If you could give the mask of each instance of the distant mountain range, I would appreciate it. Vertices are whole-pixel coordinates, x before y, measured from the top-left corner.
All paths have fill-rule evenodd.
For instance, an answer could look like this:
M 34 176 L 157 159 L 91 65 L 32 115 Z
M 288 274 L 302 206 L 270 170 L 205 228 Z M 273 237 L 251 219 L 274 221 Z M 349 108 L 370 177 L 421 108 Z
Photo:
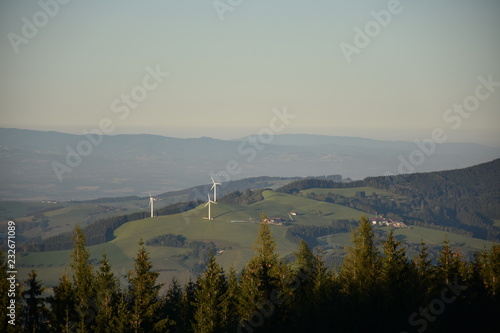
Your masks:
M 221 140 L 203 137 L 190 139 L 184 139 L 151 135 L 124 135 L 104 136 L 92 134 L 76 135 L 53 132 L 0 128 L 0 200 L 47 200 L 78 200 L 135 195 L 158 194 L 210 183 L 210 176 L 221 182 L 261 176 L 300 177 L 328 175 L 340 175 L 354 179 L 391 174 L 446 170 L 466 167 L 489 161 L 500 157 L 500 149 L 469 143 L 417 144 L 413 142 L 395 141 L 381 141 L 362 138 L 296 134 L 276 135 L 272 137 L 251 136 L 236 140 Z

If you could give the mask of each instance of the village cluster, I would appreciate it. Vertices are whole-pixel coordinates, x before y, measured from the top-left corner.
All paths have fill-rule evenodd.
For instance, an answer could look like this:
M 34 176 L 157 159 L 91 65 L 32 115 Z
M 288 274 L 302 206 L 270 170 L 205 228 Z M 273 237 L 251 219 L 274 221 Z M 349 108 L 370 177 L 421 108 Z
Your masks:
M 408 228 L 408 226 L 403 222 L 398 221 L 394 221 L 391 219 L 386 218 L 382 217 L 375 217 L 377 218 L 372 218 L 370 219 L 370 223 L 375 226 L 391 226 L 397 228 Z

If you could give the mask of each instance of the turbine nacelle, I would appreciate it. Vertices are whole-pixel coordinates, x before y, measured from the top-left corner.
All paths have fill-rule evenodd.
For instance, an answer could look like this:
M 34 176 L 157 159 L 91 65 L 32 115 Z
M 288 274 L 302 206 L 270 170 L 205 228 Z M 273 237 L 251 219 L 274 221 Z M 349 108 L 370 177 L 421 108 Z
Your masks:
M 215 182 L 215 181 L 212 176 L 211 179 L 213 184 L 211 188 L 211 191 L 213 188 L 214 192 L 214 202 L 218 201 L 217 200 L 216 195 L 217 191 L 216 188 L 217 190 L 217 185 L 221 186 L 221 183 Z

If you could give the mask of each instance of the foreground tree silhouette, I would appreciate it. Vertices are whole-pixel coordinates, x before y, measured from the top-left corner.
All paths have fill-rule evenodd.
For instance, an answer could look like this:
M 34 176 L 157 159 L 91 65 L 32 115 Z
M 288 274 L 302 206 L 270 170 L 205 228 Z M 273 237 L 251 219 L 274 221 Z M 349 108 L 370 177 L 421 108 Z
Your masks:
M 185 333 L 193 332 L 192 324 L 194 320 L 194 315 L 196 310 L 195 303 L 195 296 L 197 288 L 197 283 L 190 281 L 185 285 L 180 304 L 179 303 L 180 313 L 180 321 L 177 327 L 177 332 L 187 332 Z
M 127 322 L 129 318 L 129 312 L 127 311 L 124 298 L 120 290 L 118 280 L 113 273 L 106 254 L 103 254 L 103 257 L 96 275 L 96 302 L 95 302 L 97 313 L 95 327 L 95 332 L 124 332 L 128 327 Z
M 340 278 L 346 291 L 357 292 L 361 292 L 372 289 L 376 285 L 380 270 L 380 255 L 374 243 L 374 234 L 368 219 L 363 215 L 361 217 L 359 227 L 352 232 L 352 240 L 353 246 L 348 248 L 348 252 L 340 271 Z
M 494 245 L 490 252 L 483 251 L 481 255 L 483 266 L 481 274 L 486 288 L 490 294 L 494 298 L 500 302 L 500 245 Z
M 166 295 L 163 297 L 160 311 L 162 318 L 169 318 L 169 329 L 171 328 L 173 332 L 178 332 L 180 329 L 180 324 L 182 320 L 180 304 L 181 304 L 183 296 L 183 292 L 182 287 L 178 280 L 174 277 L 171 282 L 167 291 Z
M 78 317 L 78 323 L 77 332 L 91 332 L 93 324 L 94 324 L 97 310 L 95 304 L 96 298 L 94 268 L 89 262 L 90 254 L 85 245 L 85 237 L 83 231 L 76 225 L 73 236 L 74 247 L 71 256 L 71 260 L 70 267 L 73 271 L 73 277 L 75 304 Z
M 203 274 L 198 279 L 197 288 L 195 294 L 195 301 L 196 311 L 194 317 L 195 322 L 193 326 L 194 332 L 205 333 L 225 332 L 227 327 L 227 319 L 224 315 L 224 305 L 226 302 L 228 286 L 223 269 L 216 262 L 213 253 L 211 253 L 207 266 Z
M 158 316 L 159 308 L 159 291 L 162 285 L 155 284 L 160 273 L 152 271 L 153 266 L 149 258 L 149 254 L 144 247 L 144 243 L 141 238 L 139 245 L 139 250 L 135 259 L 134 270 L 130 271 L 128 275 L 129 284 L 128 295 L 131 307 L 131 326 L 134 332 L 145 332 L 162 331 L 162 327 L 165 323 L 165 320 L 161 320 Z
M 265 218 L 260 225 L 255 250 L 255 254 L 246 267 L 242 272 L 241 280 L 240 284 L 241 288 L 241 296 L 239 300 L 240 312 L 243 321 L 246 321 L 255 327 L 263 326 L 264 318 L 268 318 L 268 322 L 278 323 L 276 320 L 272 321 L 272 317 L 276 317 L 279 311 L 279 305 L 285 301 L 284 289 L 283 282 L 286 269 L 278 260 L 278 255 L 276 252 L 276 244 L 271 234 L 270 227 L 265 222 Z M 271 332 L 272 328 L 268 325 Z
M 48 332 L 48 321 L 50 313 L 45 304 L 45 298 L 40 297 L 46 288 L 37 280 L 37 273 L 32 269 L 26 282 L 28 289 L 22 292 L 22 296 L 26 304 L 24 311 L 25 330 L 29 332 Z
M 240 294 L 240 289 L 238 277 L 234 268 L 232 265 L 229 270 L 229 275 L 227 278 L 227 291 L 225 300 L 223 303 L 223 320 L 226 324 L 226 331 L 229 332 L 233 331 L 237 327 L 238 321 L 238 298 Z
M 436 273 L 436 269 L 432 264 L 426 244 L 421 239 L 420 246 L 420 251 L 417 257 L 413 261 L 412 265 L 413 269 L 413 273 L 412 282 L 414 285 L 413 291 L 414 307 L 416 307 L 420 304 L 426 304 L 431 301 L 435 292 L 433 288 Z
M 76 311 L 75 292 L 67 271 L 60 279 L 58 285 L 54 287 L 54 295 L 49 299 L 53 316 L 52 327 L 59 331 L 67 333 L 74 331 L 74 322 L 77 320 L 78 316 Z
M 87 329 L 88 321 L 81 325 L 77 292 L 88 273 L 93 276 L 95 301 L 90 309 L 96 311 L 94 324 L 89 331 L 126 333 L 134 332 L 328 332 L 333 330 L 340 332 L 449 332 L 496 332 L 499 325 L 500 302 L 499 298 L 500 248 L 497 244 L 490 250 L 477 253 L 473 262 L 467 263 L 446 242 L 435 267 L 429 260 L 425 246 L 413 264 L 407 262 L 404 250 L 392 233 L 382 242 L 383 254 L 379 254 L 374 243 L 374 233 L 366 218 L 362 218 L 359 226 L 353 233 L 353 245 L 349 250 L 339 276 L 334 276 L 327 271 L 324 261 L 303 242 L 299 246 L 294 265 L 279 262 L 269 225 L 261 224 L 254 256 L 243 271 L 239 280 L 233 268 L 227 277 L 212 255 L 203 274 L 196 281 L 181 285 L 175 278 L 164 297 L 157 296 L 160 288 L 156 281 L 159 274 L 154 272 L 149 255 L 141 241 L 133 270 L 129 274 L 130 287 L 125 291 L 121 290 L 105 255 L 96 272 L 90 265 L 87 252 L 83 246 L 83 235 L 76 237 L 72 265 L 73 269 L 62 276 L 51 298 L 51 318 L 49 330 L 53 332 L 75 332 Z M 43 287 L 32 272 L 30 286 L 26 291 L 16 289 L 28 302 L 16 301 L 19 306 L 16 327 L 3 325 L 1 332 L 16 332 L 32 330 L 40 294 Z M 5 304 L 9 286 L 0 280 L 0 298 Z M 0 259 L 1 275 L 7 271 L 4 261 Z
M 451 283 L 455 279 L 461 279 L 464 272 L 465 266 L 461 259 L 461 255 L 458 251 L 454 252 L 452 250 L 448 238 L 446 238 L 443 243 L 443 249 L 440 253 L 440 255 L 437 259 L 438 264 L 436 271 L 437 277 L 443 284 L 447 284 Z
M 293 292 L 293 296 L 288 304 L 291 309 L 290 324 L 293 328 L 293 331 L 301 332 L 311 330 L 320 331 L 321 327 L 322 316 L 329 311 L 327 295 L 331 296 L 333 293 L 332 276 L 328 273 L 324 262 L 319 254 L 314 254 L 305 241 L 301 239 L 298 251 L 294 253 L 295 261 L 293 264 L 293 270 L 294 282 L 292 286 Z M 304 320 L 304 318 L 310 318 L 310 320 Z
M 390 331 L 397 331 L 398 327 L 402 327 L 408 322 L 404 315 L 412 310 L 415 306 L 411 294 L 413 289 L 412 280 L 410 277 L 411 272 L 409 263 L 406 257 L 406 253 L 401 242 L 396 240 L 392 230 L 389 233 L 387 240 L 382 241 L 384 255 L 381 259 L 380 285 L 381 293 L 380 298 L 381 302 L 381 313 L 391 319 L 386 321 L 384 327 Z M 393 306 L 401 300 L 406 300 L 398 307 Z
M 374 233 L 367 218 L 363 215 L 361 217 L 359 227 L 352 231 L 352 240 L 353 246 L 348 248 L 348 252 L 340 269 L 339 281 L 343 298 L 343 306 L 338 308 L 340 318 L 350 317 L 352 321 L 350 328 L 353 331 L 362 331 L 367 330 L 374 331 L 378 331 L 378 326 L 382 325 L 380 318 L 385 318 L 380 316 L 377 312 L 380 308 L 377 303 L 380 299 L 380 287 L 378 283 L 380 272 L 380 255 L 374 243 Z M 376 323 L 370 325 L 367 323 Z

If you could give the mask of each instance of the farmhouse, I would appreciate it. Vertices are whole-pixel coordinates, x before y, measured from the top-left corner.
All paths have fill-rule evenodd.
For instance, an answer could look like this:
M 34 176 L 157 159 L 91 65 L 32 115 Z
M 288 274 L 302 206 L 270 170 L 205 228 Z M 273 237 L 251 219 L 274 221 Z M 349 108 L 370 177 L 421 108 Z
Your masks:
M 383 217 L 375 217 L 377 218 L 372 218 L 370 219 L 370 223 L 375 226 L 375 225 L 382 226 L 391 226 L 397 228 L 408 228 L 406 224 L 404 222 L 398 221 L 393 221 L 392 219 L 388 219 Z

